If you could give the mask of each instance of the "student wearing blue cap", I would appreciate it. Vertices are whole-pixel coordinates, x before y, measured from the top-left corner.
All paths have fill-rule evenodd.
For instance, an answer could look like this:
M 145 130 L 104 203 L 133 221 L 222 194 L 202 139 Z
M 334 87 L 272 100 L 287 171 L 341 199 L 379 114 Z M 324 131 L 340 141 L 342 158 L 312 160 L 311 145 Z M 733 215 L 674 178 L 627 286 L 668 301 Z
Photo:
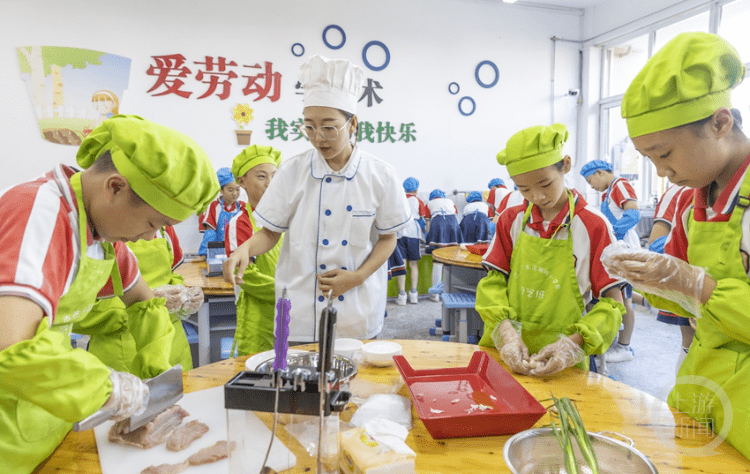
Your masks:
M 219 169 L 216 174 L 221 187 L 221 191 L 218 200 L 212 202 L 205 214 L 201 217 L 200 224 L 205 230 L 198 252 L 199 255 L 207 255 L 207 246 L 208 242 L 223 242 L 225 239 L 225 227 L 234 216 L 245 211 L 246 206 L 245 202 L 239 200 L 241 187 L 236 183 L 235 178 L 230 168 L 225 167 Z
M 417 196 L 419 181 L 413 177 L 409 177 L 404 181 L 403 186 L 412 214 L 412 223 L 404 229 L 397 242 L 397 247 L 393 254 L 398 253 L 402 259 L 408 263 L 410 271 L 410 290 L 408 294 L 408 302 L 415 305 L 418 301 L 418 293 L 417 289 L 419 277 L 419 270 L 418 263 L 421 258 L 420 243 L 425 241 L 426 220 L 430 215 L 427 205 Z M 399 293 L 397 300 L 397 305 L 405 305 L 407 301 L 406 284 L 406 271 L 397 274 Z
M 612 167 L 608 162 L 601 160 L 593 160 L 582 167 L 581 174 L 594 189 L 603 193 L 600 209 L 612 225 L 616 237 L 635 249 L 640 248 L 640 239 L 635 229 L 640 219 L 640 213 L 637 201 L 637 195 L 627 179 L 615 176 Z M 632 360 L 634 356 L 634 351 L 630 346 L 631 338 L 634 328 L 635 318 L 632 300 L 632 285 L 626 285 L 623 289 L 623 296 L 626 313 L 623 317 L 623 328 L 619 333 L 617 342 L 611 346 L 605 355 L 606 362 L 620 362 Z
M 429 229 L 426 236 L 427 253 L 431 253 L 436 248 L 454 245 L 458 245 L 463 242 L 459 222 L 457 218 L 458 211 L 453 201 L 445 197 L 445 193 L 439 189 L 434 189 L 429 196 L 429 200 L 427 204 L 430 214 Z M 435 286 L 442 280 L 442 264 L 433 260 L 432 285 Z M 439 294 L 431 294 L 430 299 L 434 301 L 439 301 Z
M 507 189 L 504 180 L 497 178 L 493 178 L 488 184 L 489 192 L 487 202 L 490 207 L 488 215 L 491 218 L 500 213 L 498 211 L 500 204 L 506 196 L 512 192 L 511 190 Z
M 482 195 L 477 191 L 473 191 L 466 195 L 466 200 L 468 204 L 463 208 L 462 217 L 460 224 L 460 228 L 464 243 L 470 244 L 481 243 L 488 243 L 493 232 L 492 225 L 488 216 L 490 208 L 488 203 L 482 201 Z

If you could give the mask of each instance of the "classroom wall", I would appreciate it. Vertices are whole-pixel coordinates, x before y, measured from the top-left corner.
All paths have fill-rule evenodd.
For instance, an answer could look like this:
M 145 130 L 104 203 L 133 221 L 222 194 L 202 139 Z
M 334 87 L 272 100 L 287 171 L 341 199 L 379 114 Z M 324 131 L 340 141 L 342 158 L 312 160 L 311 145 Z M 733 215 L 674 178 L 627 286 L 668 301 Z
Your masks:
M 572 135 L 565 151 L 575 155 L 577 100 L 566 93 L 579 87 L 579 45 L 572 42 L 552 41 L 552 37 L 581 40 L 583 10 L 514 6 L 488 0 L 372 0 L 365 2 L 276 0 L 272 2 L 215 0 L 159 1 L 74 0 L 60 3 L 41 0 L 3 0 L 0 4 L 0 130 L 2 135 L 0 189 L 37 176 L 59 163 L 75 164 L 75 147 L 49 143 L 40 137 L 28 90 L 20 75 L 15 46 L 54 45 L 100 50 L 132 59 L 129 87 L 120 101 L 120 112 L 137 114 L 173 127 L 191 136 L 206 150 L 216 167 L 227 166 L 242 148 L 236 143 L 231 109 L 239 102 L 248 102 L 255 110 L 252 142 L 274 145 L 288 158 L 310 147 L 305 141 L 268 140 L 265 132 L 269 119 L 282 118 L 288 122 L 301 117 L 302 101 L 295 87 L 298 67 L 305 57 L 315 54 L 349 59 L 365 69 L 366 76 L 380 82 L 382 103 L 367 107 L 360 101 L 358 117 L 371 123 L 414 124 L 415 142 L 365 143 L 361 147 L 392 164 L 402 179 L 413 175 L 421 181 L 421 191 L 484 190 L 492 177 L 508 178 L 494 157 L 513 133 L 527 126 L 558 121 L 567 124 Z M 256 102 L 241 93 L 243 83 L 237 80 L 227 101 L 214 96 L 199 100 L 195 98 L 206 90 L 192 76 L 185 79 L 195 93 L 188 100 L 172 95 L 157 97 L 147 92 L 157 81 L 145 73 L 157 55 L 183 54 L 194 73 L 200 67 L 191 63 L 220 55 L 243 64 L 273 62 L 273 71 L 282 74 L 280 99 L 274 102 L 266 98 Z M 378 73 L 363 66 L 362 47 L 373 39 L 385 43 L 390 51 L 390 64 Z M 483 60 L 491 60 L 500 68 L 497 86 L 482 88 L 475 79 L 475 68 Z M 347 37 L 342 49 L 331 50 L 322 42 L 323 29 L 332 24 L 340 25 Z M 199 241 L 194 218 L 177 227 L 186 251 L 196 251 Z M 476 101 L 476 112 L 464 117 L 456 106 L 463 95 Z M 385 57 L 381 49 L 372 47 L 366 56 L 373 65 L 383 64 Z M 480 79 L 487 84 L 494 78 L 490 67 L 480 68 Z M 293 56 L 291 47 L 296 42 L 305 46 L 304 58 Z M 447 87 L 455 81 L 461 89 L 453 96 Z M 327 38 L 333 45 L 341 40 L 334 31 Z

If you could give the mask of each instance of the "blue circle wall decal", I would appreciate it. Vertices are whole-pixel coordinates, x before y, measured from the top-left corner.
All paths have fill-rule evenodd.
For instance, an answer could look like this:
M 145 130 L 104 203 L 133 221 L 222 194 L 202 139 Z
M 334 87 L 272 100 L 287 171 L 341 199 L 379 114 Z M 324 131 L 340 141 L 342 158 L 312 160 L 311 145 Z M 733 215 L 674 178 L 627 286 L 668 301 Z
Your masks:
M 455 95 L 460 91 L 460 87 L 459 86 L 456 82 L 452 82 L 451 84 L 450 82 L 448 89 L 450 94 Z M 455 91 L 451 89 L 454 85 L 455 87 Z
M 475 72 L 475 76 L 477 83 L 481 86 L 485 88 L 490 88 L 496 85 L 499 79 L 499 71 L 497 66 L 491 61 L 487 60 L 480 62 L 476 68 Z M 489 83 L 485 83 L 480 79 L 479 74 L 480 68 L 485 65 L 488 65 L 494 70 L 495 76 L 494 80 Z
M 475 112 L 476 108 L 476 104 L 474 100 L 470 97 L 468 96 L 464 96 L 459 100 L 458 107 L 460 113 L 465 116 L 469 116 L 473 114 Z M 472 106 L 472 108 L 470 112 L 465 112 L 462 108 L 462 104 L 464 100 L 467 100 L 471 102 Z
M 291 51 L 293 55 L 297 57 L 301 57 L 304 54 L 305 50 L 304 46 L 302 44 L 298 43 L 294 43 L 292 46 Z M 301 50 L 299 54 L 298 55 L 295 51 L 295 47 L 297 47 L 298 45 Z
M 374 71 L 380 71 L 386 68 L 390 61 L 390 54 L 389 50 L 385 44 L 379 41 L 371 41 L 365 45 L 362 52 L 362 56 L 364 64 L 370 69 Z M 385 54 L 385 61 L 381 66 L 377 67 L 372 65 L 367 59 L 367 50 L 372 46 L 380 46 L 383 50 Z
M 344 30 L 339 26 L 333 24 L 326 27 L 323 32 L 322 37 L 323 41 L 326 45 L 328 47 L 335 50 L 343 47 L 346 41 L 346 36 Z M 328 42 L 327 38 L 327 34 L 330 29 L 334 29 L 340 32 L 342 39 L 340 44 L 335 46 Z

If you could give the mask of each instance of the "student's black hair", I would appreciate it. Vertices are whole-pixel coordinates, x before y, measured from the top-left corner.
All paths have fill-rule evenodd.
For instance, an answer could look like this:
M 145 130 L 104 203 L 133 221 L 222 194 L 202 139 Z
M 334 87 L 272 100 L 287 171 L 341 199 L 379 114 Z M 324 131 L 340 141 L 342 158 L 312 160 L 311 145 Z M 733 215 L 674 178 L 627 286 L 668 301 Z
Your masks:
M 97 174 L 103 174 L 115 172 L 115 173 L 119 173 L 119 172 L 114 164 L 112 157 L 109 150 L 100 155 L 88 169 Z M 134 207 L 138 207 L 147 203 L 130 187 L 130 199 Z
M 698 137 L 702 137 L 705 125 L 712 119 L 713 115 L 712 115 L 703 119 L 684 125 L 683 127 L 688 127 L 693 134 Z M 742 116 L 740 110 L 733 108 L 730 110 L 734 120 L 732 131 L 741 135 L 745 136 L 742 128 Z
M 347 121 L 354 117 L 355 115 L 354 113 L 348 112 L 338 108 L 335 110 L 338 110 L 344 117 L 346 121 Z M 355 140 L 355 144 L 358 138 L 359 124 L 357 121 L 357 125 L 355 130 L 354 132 Z
M 564 160 L 561 160 L 553 164 L 557 169 L 559 171 L 563 171 L 564 167 Z

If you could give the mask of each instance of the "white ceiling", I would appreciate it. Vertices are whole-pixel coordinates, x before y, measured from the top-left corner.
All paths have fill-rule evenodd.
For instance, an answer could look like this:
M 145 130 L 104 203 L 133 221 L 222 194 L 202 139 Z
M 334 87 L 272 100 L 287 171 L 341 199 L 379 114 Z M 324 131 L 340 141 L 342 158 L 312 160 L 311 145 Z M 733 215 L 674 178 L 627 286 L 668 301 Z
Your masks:
M 575 8 L 583 9 L 604 3 L 609 0 L 519 0 L 522 2 L 528 4 L 534 4 L 551 5 L 560 7 Z

